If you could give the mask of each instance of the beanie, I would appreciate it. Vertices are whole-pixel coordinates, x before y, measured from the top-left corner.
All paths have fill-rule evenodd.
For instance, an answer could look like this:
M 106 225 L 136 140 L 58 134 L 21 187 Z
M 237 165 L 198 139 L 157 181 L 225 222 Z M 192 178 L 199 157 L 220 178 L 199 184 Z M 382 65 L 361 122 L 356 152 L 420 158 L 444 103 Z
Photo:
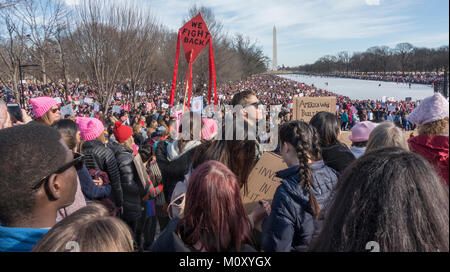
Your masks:
M 36 98 L 30 99 L 30 103 L 32 104 L 33 112 L 36 118 L 38 118 L 42 116 L 52 108 L 53 106 L 58 104 L 56 100 L 50 97 L 38 97 Z
M 116 139 L 119 143 L 122 143 L 132 136 L 133 132 L 131 128 L 129 126 L 123 125 L 119 122 L 116 122 L 115 125 L 116 125 L 113 133 Z
M 93 140 L 100 136 L 104 131 L 104 127 L 103 123 L 99 120 L 95 118 L 81 117 L 77 117 L 76 122 L 78 125 L 80 132 L 81 139 L 86 141 Z
M 422 125 L 449 117 L 449 102 L 445 99 L 443 95 L 439 93 L 436 93 L 432 96 L 424 99 L 417 108 L 413 110 L 407 119 L 413 123 L 417 125 Z
M 215 120 L 213 119 L 208 118 L 204 118 L 202 119 L 203 125 L 203 127 L 201 131 L 202 140 L 209 140 L 213 139 L 216 135 L 218 131 L 218 126 Z
M 364 121 L 362 122 L 358 122 L 351 130 L 351 135 L 349 135 L 349 139 L 353 142 L 363 142 L 368 141 L 370 134 L 375 127 L 378 125 L 374 123 L 369 121 Z

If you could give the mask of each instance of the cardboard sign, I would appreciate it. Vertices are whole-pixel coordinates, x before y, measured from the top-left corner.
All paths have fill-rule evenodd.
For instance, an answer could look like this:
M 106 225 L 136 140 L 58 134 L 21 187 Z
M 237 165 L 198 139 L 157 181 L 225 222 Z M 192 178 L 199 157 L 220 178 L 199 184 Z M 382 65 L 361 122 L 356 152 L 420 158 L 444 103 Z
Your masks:
M 336 110 L 336 97 L 296 97 L 294 99 L 293 116 L 295 120 L 300 120 L 305 122 L 309 122 L 316 113 L 323 111 L 329 112 L 335 114 Z
M 288 168 L 280 156 L 270 152 L 265 152 L 253 169 L 248 178 L 248 191 L 245 195 L 242 188 L 241 194 L 244 206 L 244 207 L 249 214 L 257 204 L 259 200 L 265 200 L 271 202 L 277 188 L 282 180 L 276 177 L 276 172 Z
M 74 116 L 74 114 L 73 109 L 71 104 L 70 104 L 68 105 L 67 105 L 63 107 L 61 107 L 60 111 L 62 119 L 63 118 L 68 114 L 72 116 Z
M 184 25 L 181 29 L 181 40 L 183 44 L 183 50 L 187 61 L 189 62 L 191 50 L 192 48 L 193 50 L 192 62 L 194 62 L 202 50 L 204 48 L 205 48 L 211 36 L 206 24 L 203 19 L 200 13 L 193 18 Z
M 203 108 L 203 97 L 201 96 L 197 97 L 194 97 L 192 100 L 191 110 L 194 112 L 201 113 Z

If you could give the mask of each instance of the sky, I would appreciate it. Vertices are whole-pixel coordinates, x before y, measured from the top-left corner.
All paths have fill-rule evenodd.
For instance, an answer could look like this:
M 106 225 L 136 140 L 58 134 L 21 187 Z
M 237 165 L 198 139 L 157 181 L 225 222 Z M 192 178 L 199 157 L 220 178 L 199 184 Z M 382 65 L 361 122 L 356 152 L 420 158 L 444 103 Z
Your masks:
M 223 23 L 224 29 L 230 35 L 240 33 L 248 37 L 263 49 L 264 53 L 272 61 L 273 47 L 273 25 L 277 30 L 277 45 L 278 65 L 295 66 L 313 63 L 322 56 L 329 55 L 336 55 L 339 51 L 358 52 L 365 51 L 368 47 L 385 45 L 391 47 L 402 42 L 408 42 L 418 47 L 434 48 L 449 44 L 449 0 L 443 0 L 219 0 L 135 0 L 141 5 L 149 6 L 160 23 L 175 31 L 181 27 L 183 19 L 187 17 L 189 7 L 193 5 L 211 7 L 217 19 Z M 81 0 L 64 0 L 68 4 L 75 5 Z M 113 1 L 127 1 L 125 0 L 109 0 Z

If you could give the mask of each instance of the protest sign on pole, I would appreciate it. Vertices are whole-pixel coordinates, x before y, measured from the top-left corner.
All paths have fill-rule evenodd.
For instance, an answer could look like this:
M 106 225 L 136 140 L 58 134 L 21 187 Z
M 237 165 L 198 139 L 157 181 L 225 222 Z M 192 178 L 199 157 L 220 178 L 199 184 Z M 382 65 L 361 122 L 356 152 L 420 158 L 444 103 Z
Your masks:
M 175 64 L 172 83 L 172 87 L 169 100 L 169 104 L 172 108 L 174 104 L 179 59 L 180 43 L 182 43 L 185 57 L 188 64 L 188 67 L 186 72 L 184 93 L 188 88 L 188 95 L 186 104 L 189 110 L 192 88 L 192 76 L 193 64 L 202 50 L 209 44 L 209 89 L 208 100 L 210 105 L 212 90 L 214 90 L 214 105 L 217 105 L 218 101 L 217 100 L 216 83 L 215 68 L 211 35 L 200 13 L 199 13 L 178 30 L 177 42 L 175 58 Z
M 336 110 L 336 97 L 294 97 L 293 118 L 296 120 L 300 120 L 305 122 L 309 122 L 312 117 L 318 112 L 323 111 L 329 112 L 335 114 Z
M 194 97 L 192 100 L 192 106 L 191 104 L 192 109 L 191 110 L 192 112 L 196 112 L 201 114 L 203 107 L 203 97 L 201 96 L 197 96 L 199 97 Z
M 63 118 L 67 115 L 74 116 L 74 114 L 73 109 L 71 104 L 70 104 L 68 105 L 67 105 L 63 107 L 62 106 L 60 110 L 61 116 Z
M 276 177 L 276 172 L 288 168 L 281 157 L 271 152 L 265 152 L 251 172 L 248 179 L 248 191 L 246 195 L 243 188 L 241 194 L 245 210 L 250 213 L 257 204 L 259 200 L 265 200 L 271 202 L 277 188 L 281 184 L 281 179 Z

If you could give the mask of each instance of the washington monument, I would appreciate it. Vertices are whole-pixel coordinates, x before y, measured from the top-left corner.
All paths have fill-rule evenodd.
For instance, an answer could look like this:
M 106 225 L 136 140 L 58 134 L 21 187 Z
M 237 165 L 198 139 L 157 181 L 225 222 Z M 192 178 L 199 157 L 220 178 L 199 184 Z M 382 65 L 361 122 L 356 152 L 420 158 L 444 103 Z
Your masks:
M 274 25 L 273 30 L 273 71 L 277 71 L 277 47 L 276 32 L 276 28 Z

